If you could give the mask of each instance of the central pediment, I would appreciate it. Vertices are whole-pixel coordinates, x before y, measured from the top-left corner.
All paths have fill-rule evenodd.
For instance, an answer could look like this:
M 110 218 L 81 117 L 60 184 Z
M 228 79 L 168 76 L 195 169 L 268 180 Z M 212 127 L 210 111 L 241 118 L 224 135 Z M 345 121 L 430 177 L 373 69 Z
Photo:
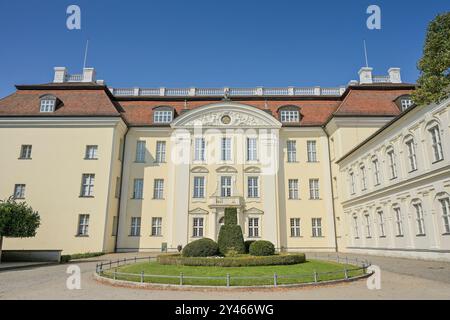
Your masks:
M 171 125 L 174 128 L 194 128 L 198 127 L 207 128 L 243 128 L 247 127 L 252 128 L 280 128 L 281 124 L 277 119 L 262 110 L 249 105 L 226 101 L 222 102 L 211 104 L 196 108 L 184 113 L 173 121 Z

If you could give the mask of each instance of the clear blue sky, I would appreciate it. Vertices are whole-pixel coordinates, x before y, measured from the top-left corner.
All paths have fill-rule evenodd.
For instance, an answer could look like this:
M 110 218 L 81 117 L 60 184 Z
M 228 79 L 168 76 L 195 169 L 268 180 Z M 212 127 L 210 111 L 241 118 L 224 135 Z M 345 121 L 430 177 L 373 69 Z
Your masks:
M 332 86 L 345 85 L 349 80 L 357 78 L 357 71 L 364 65 L 363 38 L 367 41 L 370 66 L 374 67 L 374 74 L 384 74 L 391 65 L 401 67 L 403 80 L 414 83 L 418 75 L 416 64 L 421 55 L 427 23 L 438 14 L 450 10 L 450 1 L 439 0 L 417 1 L 370 1 L 360 0 L 332 1 L 242 0 L 216 1 L 212 0 L 156 1 L 147 0 L 107 1 L 94 0 L 14 1 L 1 0 L 0 9 L 0 97 L 14 91 L 14 84 L 51 82 L 54 66 L 67 66 L 71 73 L 81 73 L 86 39 L 90 40 L 88 66 L 96 67 L 98 78 L 105 80 L 108 85 L 118 87 L 158 87 L 289 86 L 307 86 L 311 85 Z M 66 9 L 71 3 L 81 6 L 82 19 L 81 30 L 67 30 L 66 25 Z M 381 6 L 382 30 L 368 30 L 366 26 L 366 9 L 371 3 Z

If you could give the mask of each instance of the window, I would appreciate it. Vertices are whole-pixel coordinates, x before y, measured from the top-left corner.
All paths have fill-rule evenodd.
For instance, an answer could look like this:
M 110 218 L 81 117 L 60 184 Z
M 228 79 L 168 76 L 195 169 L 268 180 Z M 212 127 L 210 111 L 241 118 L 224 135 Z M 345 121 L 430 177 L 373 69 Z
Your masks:
M 354 230 L 354 235 L 355 239 L 359 239 L 359 234 L 358 219 L 357 215 L 355 215 L 353 216 Z
M 448 234 L 449 232 L 450 234 L 450 199 L 448 198 L 443 199 L 439 200 L 441 204 L 442 211 L 442 215 L 444 228 L 444 233 Z
M 143 179 L 134 179 L 133 200 L 134 199 L 142 199 L 143 197 Z
M 309 182 L 310 195 L 310 199 L 316 200 L 319 199 L 319 180 L 317 179 L 310 179 Z
M 349 173 L 350 183 L 350 192 L 352 195 L 355 194 L 356 190 L 355 181 L 354 173 L 352 172 Z
M 299 122 L 299 111 L 293 110 L 282 110 L 281 112 L 280 119 L 281 117 L 281 122 Z
M 322 229 L 321 218 L 312 218 L 312 237 L 322 237 Z
M 231 197 L 232 192 L 231 187 L 231 177 L 229 176 L 222 176 L 221 179 L 221 197 Z
M 95 174 L 83 174 L 82 176 L 82 180 L 81 197 L 93 197 L 94 185 L 95 178 Z
M 204 219 L 202 218 L 193 218 L 193 237 L 203 237 L 204 225 Z
M 365 219 L 366 231 L 366 238 L 371 238 L 370 220 L 370 217 L 368 213 L 365 213 L 364 215 Z
M 195 139 L 194 148 L 194 160 L 197 161 L 205 161 L 205 139 L 203 138 L 197 138 Z
M 423 209 L 421 203 L 417 203 L 413 204 L 413 206 L 415 208 L 416 216 L 417 234 L 418 235 L 425 235 L 425 224 L 424 220 Z
M 24 199 L 25 197 L 25 184 L 16 184 L 14 188 L 14 198 L 17 199 Z
M 288 193 L 289 199 L 299 199 L 298 184 L 298 179 L 289 179 L 288 182 Z
M 222 138 L 221 141 L 221 160 L 224 161 L 230 161 L 231 159 L 231 138 Z
M 117 216 L 114 216 L 113 218 L 112 233 L 111 235 L 113 236 L 117 236 L 118 222 Z
M 442 147 L 440 134 L 438 125 L 434 126 L 427 131 L 429 131 L 431 135 L 432 145 L 434 157 L 434 162 L 439 161 L 443 159 L 443 151 Z
M 249 218 L 248 223 L 248 228 L 249 226 L 248 233 L 248 237 L 259 237 L 259 218 Z
M 361 187 L 362 191 L 366 190 L 367 189 L 367 185 L 366 170 L 364 165 L 362 165 L 360 166 L 361 180 Z
M 251 198 L 257 198 L 259 197 L 258 182 L 258 177 L 248 177 L 248 197 Z
M 162 234 L 162 218 L 160 217 L 153 217 L 152 220 L 152 228 L 151 235 L 154 236 L 161 236 Z
M 144 141 L 137 141 L 136 152 L 136 157 L 135 161 L 138 162 L 145 162 L 146 144 L 146 142 Z
M 193 197 L 196 198 L 204 198 L 205 196 L 205 177 L 194 177 L 194 186 Z
M 154 187 L 153 198 L 156 199 L 163 199 L 164 184 L 164 180 L 162 179 L 155 179 L 154 182 Z
M 257 139 L 255 138 L 247 138 L 247 161 L 257 161 Z
M 415 144 L 413 139 L 409 139 L 411 140 L 406 141 L 406 143 L 408 154 L 408 163 L 409 161 L 410 172 L 417 170 L 417 162 L 416 157 Z
M 172 121 L 173 117 L 173 112 L 170 110 L 160 110 L 154 112 L 154 123 L 169 123 Z
M 85 155 L 85 159 L 94 160 L 92 159 L 97 159 L 97 152 L 98 146 L 96 145 L 87 145 L 86 148 Z
M 40 112 L 44 113 L 48 113 L 56 111 L 55 110 L 56 102 L 56 98 L 51 96 L 46 96 L 40 99 Z
M 139 217 L 132 217 L 131 220 L 131 225 L 130 236 L 140 236 L 141 222 L 141 218 Z
M 156 146 L 156 154 L 155 161 L 158 163 L 164 163 L 166 159 L 166 142 L 164 141 L 157 141 Z
M 78 230 L 77 235 L 80 236 L 86 236 L 88 235 L 89 225 L 89 215 L 87 214 L 80 214 L 79 217 Z
M 120 197 L 121 185 L 121 179 L 120 177 L 116 177 L 115 195 L 116 198 L 119 198 Z
M 316 142 L 317 141 L 307 141 L 307 154 L 308 162 L 317 162 Z
M 385 227 L 384 218 L 384 214 L 382 210 L 378 210 L 380 211 L 377 211 L 379 223 L 380 231 L 380 237 L 385 237 Z
M 291 218 L 290 221 L 291 238 L 292 237 L 299 237 L 301 236 L 300 231 L 300 218 Z
M 390 178 L 393 179 L 397 178 L 397 171 L 395 155 L 393 148 L 387 152 L 387 153 L 389 160 L 389 166 Z
M 399 236 L 403 236 L 403 229 L 402 220 L 401 211 L 399 207 L 397 207 L 393 209 L 394 211 L 396 227 L 396 235 Z
M 18 158 L 23 159 L 31 159 L 32 145 L 23 145 L 21 146 L 20 157 Z
M 402 111 L 404 111 L 410 107 L 413 103 L 411 99 L 405 98 L 403 99 L 401 99 L 401 105 Z
M 379 162 L 377 158 L 373 158 L 375 159 L 372 159 L 373 170 L 374 174 L 374 180 L 375 186 L 379 185 L 381 182 L 380 170 L 379 166 Z
M 287 161 L 290 162 L 296 162 L 296 141 L 292 140 L 288 140 L 287 143 Z

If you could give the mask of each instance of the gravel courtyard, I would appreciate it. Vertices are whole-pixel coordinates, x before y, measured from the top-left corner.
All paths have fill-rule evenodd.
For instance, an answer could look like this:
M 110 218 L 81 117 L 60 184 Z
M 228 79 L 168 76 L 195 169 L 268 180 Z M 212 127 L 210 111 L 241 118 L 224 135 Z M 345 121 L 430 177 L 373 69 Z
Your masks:
M 145 253 L 133 254 L 112 254 L 84 260 L 74 261 L 69 264 L 43 266 L 26 269 L 14 270 L 0 272 L 0 299 L 167 299 L 171 300 L 194 299 L 218 299 L 222 300 L 247 299 L 379 299 L 450 299 L 450 263 L 444 262 L 435 262 L 393 258 L 355 255 L 346 255 L 352 258 L 367 259 L 381 268 L 381 290 L 368 290 L 366 284 L 366 280 L 327 286 L 288 289 L 240 291 L 230 291 L 224 290 L 211 292 L 204 290 L 189 291 L 179 290 L 175 291 L 161 290 L 135 289 L 109 286 L 95 281 L 93 275 L 97 262 L 113 260 L 124 257 L 145 256 L 150 255 Z M 66 281 L 69 275 L 65 272 L 72 263 L 79 266 L 81 270 L 81 290 L 69 290 L 66 286 Z

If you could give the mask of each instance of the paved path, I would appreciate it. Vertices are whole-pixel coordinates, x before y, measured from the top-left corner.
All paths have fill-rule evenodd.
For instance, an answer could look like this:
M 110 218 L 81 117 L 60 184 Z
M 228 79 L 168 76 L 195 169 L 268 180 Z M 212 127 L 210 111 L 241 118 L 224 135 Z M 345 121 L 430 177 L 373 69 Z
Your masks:
M 277 299 L 450 299 L 450 263 L 422 261 L 369 256 L 349 255 L 353 258 L 367 258 L 374 264 L 380 266 L 382 273 L 381 290 L 368 290 L 366 286 L 366 280 L 343 284 L 319 287 L 308 287 L 302 288 L 244 292 L 240 291 L 216 291 L 212 293 L 204 290 L 192 291 L 179 291 L 136 289 L 117 287 L 113 287 L 96 282 L 93 278 L 96 263 L 100 261 L 135 256 L 135 254 L 113 254 L 74 262 L 72 263 L 80 266 L 82 274 L 81 290 L 67 290 L 66 285 L 67 276 L 66 269 L 71 264 L 46 266 L 10 271 L 0 272 L 0 299 L 167 299 L 171 300 L 188 299 L 266 299 L 270 300 Z

